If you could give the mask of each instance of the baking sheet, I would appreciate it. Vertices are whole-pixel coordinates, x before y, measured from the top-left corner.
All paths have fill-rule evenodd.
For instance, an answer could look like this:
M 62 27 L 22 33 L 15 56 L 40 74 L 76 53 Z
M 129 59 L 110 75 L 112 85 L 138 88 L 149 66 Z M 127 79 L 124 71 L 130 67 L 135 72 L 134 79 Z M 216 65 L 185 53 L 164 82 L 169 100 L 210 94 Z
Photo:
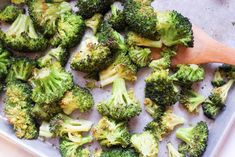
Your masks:
M 234 13 L 235 7 L 235 1 L 223 0 L 203 0 L 205 1 L 197 0 L 192 1 L 186 0 L 156 0 L 153 4 L 154 7 L 159 10 L 173 9 L 178 11 L 190 18 L 192 22 L 200 27 L 214 38 L 232 47 L 235 47 L 235 26 L 231 23 L 235 21 Z M 210 154 L 218 141 L 232 114 L 235 110 L 233 94 L 234 95 L 235 93 L 234 87 L 230 92 L 228 98 L 226 110 L 216 119 L 216 123 L 206 118 L 201 111 L 198 116 L 188 114 L 178 103 L 174 107 L 175 113 L 184 117 L 187 121 L 186 126 L 193 124 L 201 120 L 206 121 L 210 129 L 210 135 L 207 149 L 204 155 L 206 157 Z M 16 138 L 11 128 L 5 120 L 2 111 L 4 95 L 0 95 L 0 134 L 29 150 L 38 156 L 49 157 L 60 157 L 57 147 L 57 140 L 35 140 L 31 141 L 25 140 L 20 140 Z M 141 70 L 138 74 L 138 80 L 133 84 L 128 84 L 128 88 L 134 88 L 135 94 L 143 105 L 144 93 L 144 78 L 151 72 L 147 68 Z M 194 86 L 201 93 L 206 96 L 210 93 L 211 88 L 210 81 L 213 71 L 217 64 L 210 64 L 208 65 L 204 65 L 207 75 L 204 81 Z M 145 112 L 143 107 L 143 111 L 140 116 L 132 119 L 129 123 L 130 129 L 132 133 L 141 132 L 146 124 L 151 121 L 151 117 Z M 166 143 L 170 141 L 177 147 L 178 141 L 175 136 L 175 132 L 171 133 L 164 141 L 159 144 L 159 157 L 163 157 L 167 156 Z M 98 102 L 109 97 L 111 89 L 110 86 L 103 89 L 97 89 L 91 90 L 94 96 L 95 102 Z M 97 123 L 100 118 L 100 116 L 94 108 L 88 113 L 82 114 L 78 112 L 73 113 L 73 117 L 77 117 L 87 119 Z M 73 72 L 74 76 L 74 82 L 84 87 L 86 82 L 83 78 L 84 74 L 76 72 Z M 97 142 L 93 142 L 91 149 L 98 148 Z M 71 50 L 71 54 L 79 50 L 79 46 Z M 68 71 L 71 71 L 68 64 L 67 66 Z M 2 5 L 2 0 L 1 0 L 0 5 Z

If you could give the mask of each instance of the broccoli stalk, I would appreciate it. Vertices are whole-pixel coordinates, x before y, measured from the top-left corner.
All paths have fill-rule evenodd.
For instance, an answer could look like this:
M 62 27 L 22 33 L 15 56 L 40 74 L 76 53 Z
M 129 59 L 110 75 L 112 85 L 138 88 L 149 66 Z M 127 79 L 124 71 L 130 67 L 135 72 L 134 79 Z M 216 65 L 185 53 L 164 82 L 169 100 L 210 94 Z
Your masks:
M 179 146 L 179 152 L 184 154 L 188 154 L 190 156 L 197 157 L 202 156 L 202 155 L 206 149 L 207 145 L 209 131 L 206 123 L 201 121 L 194 126 L 187 128 L 182 128 L 178 129 L 176 133 L 176 137 L 183 141 Z
M 42 122 L 42 123 L 39 129 L 39 135 L 40 137 L 51 138 L 55 137 L 55 135 L 54 134 L 50 132 L 50 124 L 46 122 Z
M 96 13 L 95 15 L 85 21 L 85 25 L 90 28 L 91 28 L 94 34 L 96 34 L 98 29 L 99 29 L 103 16 L 102 14 Z
M 177 151 L 171 143 L 169 143 L 167 144 L 168 152 L 168 156 L 171 157 L 185 157 L 185 155 L 178 152 L 178 149 Z
M 17 18 L 19 14 L 23 13 L 21 9 L 13 5 L 9 5 L 0 10 L 0 21 L 8 22 L 12 22 Z
M 214 74 L 213 78 L 211 82 L 214 87 L 219 87 L 225 84 L 226 83 L 222 75 L 222 71 L 221 71 L 218 69 L 217 69 Z
M 120 78 L 117 78 L 114 82 L 113 84 L 112 95 L 109 100 L 105 102 L 105 101 L 100 102 L 96 107 L 99 113 L 104 116 L 107 116 L 113 119 L 118 120 L 127 120 L 135 116 L 139 115 L 141 111 L 141 107 L 140 104 L 135 98 L 133 93 L 127 91 L 125 84 L 125 80 Z

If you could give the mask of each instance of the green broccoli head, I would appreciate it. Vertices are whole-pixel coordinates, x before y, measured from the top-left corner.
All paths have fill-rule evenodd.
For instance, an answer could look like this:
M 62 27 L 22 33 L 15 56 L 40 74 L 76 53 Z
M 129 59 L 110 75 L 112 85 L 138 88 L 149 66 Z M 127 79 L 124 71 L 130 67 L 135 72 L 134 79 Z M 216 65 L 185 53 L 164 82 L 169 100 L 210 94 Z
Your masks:
M 97 153 L 93 156 L 96 157 L 139 157 L 139 155 L 134 149 L 130 148 L 112 148 L 104 151 L 100 150 L 97 151 L 100 153 Z
M 49 51 L 45 56 L 40 57 L 37 61 L 38 66 L 42 68 L 48 66 L 52 65 L 54 62 L 58 62 L 63 66 L 65 66 L 67 62 L 69 55 L 69 54 L 66 49 L 65 49 L 60 46 L 56 48 L 53 48 L 50 50 Z
M 226 83 L 224 78 L 223 75 L 223 71 L 218 69 L 216 69 L 216 71 L 214 73 L 213 80 L 212 78 L 211 84 L 215 87 L 219 87 L 225 84 Z
M 48 3 L 42 0 L 28 0 L 27 3 L 29 14 L 31 17 L 34 23 L 41 31 L 44 34 L 48 36 L 51 36 L 55 34 L 57 30 L 57 21 L 60 17 L 63 14 L 72 12 L 72 8 L 69 3 L 65 2 L 59 3 Z
M 130 143 L 130 134 L 126 126 L 126 123 L 124 122 L 117 122 L 113 120 L 103 117 L 95 128 L 93 128 L 93 135 L 100 143 L 103 146 L 111 147 L 112 146 L 118 146 L 127 147 Z
M 135 0 L 126 0 L 124 3 L 124 11 L 126 22 L 132 31 L 133 31 L 139 34 L 144 37 L 151 38 L 155 39 L 158 38 L 158 35 L 156 27 L 157 25 L 157 15 L 154 9 L 151 5 L 152 0 L 145 1 Z
M 56 136 L 58 137 L 62 137 L 66 135 L 68 135 L 70 140 L 75 140 L 78 133 L 84 132 L 88 132 L 91 128 L 93 124 L 91 121 L 84 120 L 80 119 L 73 119 L 69 117 L 66 115 L 59 113 L 51 119 L 49 123 L 50 123 L 50 132 Z
M 171 65 L 171 60 L 170 56 L 166 56 L 159 59 L 155 60 L 153 60 L 149 65 L 149 67 L 154 70 L 156 71 L 157 70 L 163 70 L 168 69 Z
M 6 82 L 12 82 L 10 81 L 20 80 L 26 82 L 27 82 L 27 81 L 31 76 L 35 67 L 36 67 L 35 61 L 28 58 L 15 58 L 14 60 L 13 58 L 12 64 L 9 70 L 6 80 Z
M 61 108 L 63 109 L 64 113 L 69 114 L 71 114 L 75 109 L 79 109 L 79 111 L 84 112 L 85 112 L 91 109 L 94 104 L 94 101 L 92 95 L 88 89 L 77 86 L 74 86 L 72 90 L 71 91 L 67 91 L 64 96 L 60 103 Z
M 154 103 L 151 99 L 147 98 L 146 97 L 144 101 L 145 109 L 151 117 L 152 117 L 156 120 L 162 119 L 161 118 L 165 111 L 165 107 L 161 106 L 158 105 Z
M 91 28 L 94 34 L 96 34 L 98 30 L 103 19 L 103 15 L 99 13 L 94 14 L 91 18 L 90 18 L 85 21 L 85 25 L 90 28 Z
M 229 80 L 227 83 L 222 86 L 213 88 L 213 89 L 210 96 L 209 97 L 203 104 L 203 111 L 206 116 L 211 119 L 215 119 L 217 116 L 222 110 L 225 106 L 226 98 L 227 100 L 228 93 L 234 82 L 234 80 Z
M 135 81 L 137 78 L 137 66 L 134 64 L 132 62 L 129 56 L 130 55 L 124 54 L 126 53 L 118 52 L 114 58 L 114 62 L 104 70 L 99 73 L 100 81 L 101 86 L 103 87 L 110 84 L 114 82 L 114 80 L 118 78 L 122 78 L 129 81 Z
M 183 90 L 183 92 L 181 94 L 179 102 L 190 112 L 194 112 L 198 113 L 198 107 L 205 101 L 205 97 L 204 96 L 200 94 L 195 91 L 191 90 Z
M 10 52 L 5 49 L 0 42 L 0 80 L 4 78 L 5 78 L 8 73 L 9 68 L 11 64 L 10 53 Z
M 104 116 L 107 116 L 113 119 L 118 120 L 127 120 L 140 114 L 141 110 L 141 108 L 140 104 L 136 99 L 133 92 L 128 92 L 125 85 L 125 80 L 120 78 L 118 78 L 114 81 L 113 85 L 112 94 L 108 101 L 103 101 L 96 105 L 96 107 L 99 113 Z
M 173 81 L 169 76 L 169 71 L 167 70 L 158 70 L 160 71 L 156 71 L 148 76 L 145 80 L 146 84 L 145 91 L 145 96 L 146 98 L 150 98 L 153 102 L 161 106 L 169 106 L 174 104 L 178 101 L 179 97 L 178 89 L 176 87 L 173 83 Z
M 151 50 L 148 48 L 144 48 L 136 46 L 132 46 L 128 49 L 128 53 L 130 58 L 133 62 L 134 63 L 140 68 L 148 66 L 151 60 Z
M 19 8 L 16 6 L 12 5 L 8 5 L 6 6 L 2 9 L 0 11 L 0 21 L 7 22 L 12 22 L 17 18 L 19 14 L 23 13 L 23 11 Z
M 176 133 L 176 137 L 183 141 L 179 146 L 179 152 L 184 154 L 188 154 L 190 156 L 194 157 L 198 157 L 202 156 L 202 155 L 206 149 L 207 145 L 209 131 L 206 123 L 201 121 L 194 126 L 187 128 L 182 128 L 178 129 Z
M 193 47 L 193 43 L 194 41 L 193 36 L 192 25 L 188 18 L 186 17 L 185 17 L 176 11 L 165 11 L 163 12 L 157 12 L 157 24 L 156 29 L 159 34 L 162 41 L 166 46 L 181 45 L 183 45 L 189 47 Z
M 11 3 L 19 5 L 17 4 L 23 4 L 27 1 L 25 0 L 11 0 Z
M 227 79 L 235 79 L 235 66 L 226 64 L 223 64 L 223 65 L 219 67 L 219 69 Z
M 132 135 L 131 140 L 132 147 L 133 147 L 139 152 L 141 156 L 146 157 L 153 157 L 157 156 L 158 152 L 158 141 L 157 141 L 152 133 L 148 131 L 144 131 L 143 133 L 137 134 Z
M 168 156 L 171 157 L 187 157 L 183 154 L 178 152 L 178 150 L 174 148 L 174 146 L 170 143 L 168 143 L 167 146 L 168 152 Z
M 76 142 L 73 142 L 65 138 L 61 138 L 60 140 L 59 149 L 62 157 L 90 157 L 90 153 L 89 149 L 85 148 L 82 148 L 80 144 Z
M 57 31 L 55 35 L 50 39 L 50 44 L 54 47 L 62 46 L 63 47 L 67 48 L 71 48 L 75 46 L 79 43 L 82 38 L 85 31 L 85 23 L 81 16 L 80 15 L 76 15 L 72 13 L 62 14 L 61 16 L 58 20 L 57 27 Z
M 106 46 L 102 44 L 97 41 L 96 37 L 91 36 L 89 38 L 82 42 L 80 52 L 75 53 L 71 61 L 71 68 L 76 70 L 88 73 L 98 72 L 98 71 L 102 70 L 110 64 L 113 59 L 113 55 L 109 48 Z
M 170 77 L 175 81 L 183 84 L 191 84 L 195 82 L 201 81 L 203 80 L 205 76 L 205 72 L 203 68 L 195 64 L 191 64 L 187 65 L 181 64 L 183 65 L 178 65 L 178 71 Z
M 32 109 L 31 114 L 36 120 L 40 122 L 43 121 L 48 121 L 52 118 L 59 113 L 63 112 L 62 111 L 62 110 L 58 104 L 56 103 L 52 103 L 50 104 L 36 104 Z
M 116 52 L 117 51 L 125 52 L 127 51 L 127 47 L 123 38 L 122 35 L 112 28 L 112 25 L 110 24 L 106 21 L 103 21 L 101 25 L 97 34 L 98 40 L 102 43 L 109 47 L 112 51 Z
M 0 31 L 0 37 L 4 44 L 8 47 L 14 50 L 24 52 L 41 51 L 47 48 L 47 40 L 40 34 L 35 31 L 32 21 L 29 16 L 22 14 L 20 14 L 6 32 L 4 32 Z
M 153 48 L 161 48 L 162 46 L 162 42 L 159 40 L 152 40 L 141 36 L 133 32 L 128 32 L 126 36 L 126 43 L 129 45 L 137 46 L 141 46 Z
M 66 91 L 70 89 L 73 85 L 73 79 L 71 74 L 65 71 L 58 62 L 57 62 L 46 68 L 38 69 L 36 69 L 33 74 L 33 76 L 30 80 L 30 82 L 33 88 L 32 93 L 32 100 L 37 103 L 40 104 L 46 103 L 47 104 L 54 102 L 55 102 L 61 99 Z

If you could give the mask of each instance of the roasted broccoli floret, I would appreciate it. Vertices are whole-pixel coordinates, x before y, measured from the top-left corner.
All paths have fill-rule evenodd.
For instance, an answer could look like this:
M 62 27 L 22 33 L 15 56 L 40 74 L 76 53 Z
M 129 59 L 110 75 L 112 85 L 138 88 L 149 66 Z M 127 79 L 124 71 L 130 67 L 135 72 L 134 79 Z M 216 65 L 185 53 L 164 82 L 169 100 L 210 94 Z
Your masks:
M 57 30 L 57 22 L 58 20 L 63 14 L 72 12 L 72 8 L 69 3 L 65 2 L 59 3 L 47 3 L 43 0 L 28 0 L 27 3 L 29 14 L 31 17 L 35 25 L 46 35 L 51 36 L 55 34 Z
M 98 13 L 95 14 L 90 18 L 85 21 L 86 26 L 92 29 L 93 33 L 96 34 L 98 29 L 99 29 L 99 27 L 103 19 L 103 15 Z
M 49 51 L 46 55 L 38 59 L 37 62 L 38 66 L 42 68 L 48 66 L 52 65 L 54 62 L 58 62 L 63 66 L 65 66 L 67 62 L 69 55 L 69 54 L 66 49 L 65 49 L 60 46 L 56 48 L 53 48 L 50 50 Z
M 114 80 L 118 78 L 122 78 L 129 81 L 135 81 L 137 78 L 136 73 L 137 75 L 137 66 L 134 64 L 132 62 L 129 56 L 124 53 L 120 52 L 119 54 L 118 52 L 114 58 L 114 62 L 104 70 L 99 73 L 101 87 L 102 85 L 103 87 L 110 84 L 114 82 Z
M 82 148 L 80 143 L 70 141 L 70 140 L 63 138 L 61 139 L 60 140 L 59 149 L 62 157 L 90 157 L 90 152 L 88 148 Z
M 0 37 L 4 44 L 8 47 L 14 50 L 24 52 L 40 51 L 44 50 L 47 46 L 47 41 L 41 34 L 37 33 L 29 16 L 22 14 L 20 14 L 10 27 L 8 29 L 6 32 L 0 31 Z
M 7 5 L 7 6 L 0 10 L 0 21 L 7 22 L 12 22 L 17 18 L 19 14 L 23 13 L 23 11 L 17 7 L 13 5 Z
M 206 116 L 211 119 L 215 119 L 216 117 L 222 110 L 225 106 L 226 98 L 227 100 L 228 93 L 234 82 L 234 80 L 229 80 L 227 83 L 222 86 L 213 88 L 211 94 L 207 100 L 203 103 L 203 111 Z
M 141 111 L 141 107 L 139 102 L 138 102 L 134 96 L 134 95 L 133 91 L 128 92 L 125 85 L 125 80 L 120 78 L 117 78 L 114 82 L 113 84 L 112 95 L 109 99 L 108 101 L 103 101 L 98 104 L 97 105 L 96 107 L 99 113 L 104 116 L 107 116 L 113 119 L 118 120 L 127 120 L 135 116 L 139 115 Z
M 171 65 L 171 60 L 170 56 L 166 56 L 161 58 L 160 59 L 154 60 L 149 64 L 149 67 L 153 69 L 154 70 L 163 70 L 168 69 Z
M 85 30 L 85 23 L 81 16 L 80 15 L 76 15 L 72 13 L 66 13 L 68 14 L 64 14 L 58 19 L 57 28 L 56 34 L 50 39 L 50 44 L 54 47 L 62 46 L 63 47 L 67 48 L 71 48 L 78 44 L 82 38 Z
M 11 64 L 10 53 L 10 52 L 5 49 L 1 43 L 0 44 L 0 80 L 5 78 L 8 73 L 9 68 Z
M 27 82 L 27 81 L 31 76 L 36 65 L 34 60 L 33 60 L 26 58 L 15 58 L 14 60 L 13 58 L 12 64 L 9 70 L 6 80 L 6 82 L 12 82 L 10 81 L 20 80 L 26 82 Z
M 59 113 L 51 119 L 49 123 L 50 123 L 49 128 L 50 126 L 50 132 L 54 135 L 58 137 L 62 137 L 66 135 L 68 136 L 70 140 L 75 141 L 77 140 L 75 139 L 80 137 L 78 137 L 78 133 L 84 132 L 88 132 L 91 128 L 93 124 L 91 121 L 84 120 L 80 119 L 73 119 L 69 117 L 66 115 Z
M 145 80 L 146 84 L 145 91 L 145 96 L 146 98 L 150 98 L 153 102 L 161 106 L 169 106 L 173 105 L 178 101 L 179 97 L 178 89 L 177 88 L 174 84 L 173 81 L 169 75 L 169 71 L 167 70 L 158 70 L 148 76 Z
M 97 150 L 95 154 L 94 153 L 93 157 L 139 157 L 139 155 L 134 149 L 130 148 L 111 148 L 113 149 L 104 150 L 106 151 L 101 150 Z
M 32 109 L 31 114 L 34 118 L 40 122 L 43 121 L 48 121 L 53 117 L 59 113 L 63 112 L 62 111 L 62 110 L 58 104 L 56 103 L 52 103 L 50 104 L 36 104 Z
M 12 82 L 7 85 L 6 92 L 6 97 L 5 101 L 4 112 L 10 124 L 12 124 L 15 131 L 16 136 L 19 138 L 29 139 L 33 139 L 37 138 L 38 134 L 38 131 L 34 121 L 30 114 L 32 106 L 32 103 L 30 98 L 31 94 L 31 92 L 30 88 L 27 84 L 19 82 Z
M 157 12 L 157 24 L 155 29 L 160 35 L 161 41 L 167 46 L 179 45 L 183 45 L 189 47 L 193 47 L 193 43 L 194 41 L 193 36 L 192 25 L 188 18 L 186 17 L 185 17 L 176 11 L 164 11 L 162 12 Z
M 102 44 L 97 41 L 96 37 L 91 36 L 89 38 L 82 42 L 80 52 L 75 53 L 73 57 L 72 56 L 71 65 L 72 69 L 73 69 L 84 72 L 89 73 L 97 72 L 104 69 L 105 68 L 110 64 L 113 59 L 113 55 L 109 48 L 106 46 Z
M 94 101 L 92 95 L 88 89 L 77 86 L 74 86 L 72 90 L 71 91 L 67 91 L 64 96 L 62 100 L 60 101 L 60 105 L 64 112 L 64 113 L 69 114 L 71 114 L 75 109 L 79 109 L 79 111 L 84 112 L 88 111 L 94 105 Z
M 143 37 L 133 32 L 128 32 L 128 34 L 126 36 L 126 42 L 128 45 L 132 45 L 141 46 L 155 48 L 161 48 L 162 46 L 162 42 L 159 40 L 153 40 L 146 38 Z
M 26 2 L 26 0 L 11 0 L 11 3 L 16 4 L 22 4 Z
M 183 90 L 183 92 L 181 92 L 181 94 L 179 102 L 190 112 L 196 112 L 197 114 L 198 110 L 199 105 L 200 105 L 205 101 L 205 97 L 202 95 L 193 90 L 190 90 L 186 89 L 188 90 Z
M 133 46 L 128 49 L 128 53 L 130 58 L 133 62 L 134 63 L 140 68 L 148 66 L 151 60 L 151 50 L 148 48 L 144 48 L 136 46 Z
M 156 27 L 157 23 L 157 15 L 154 9 L 151 5 L 151 2 L 154 0 L 146 0 L 142 1 L 138 0 L 126 0 L 124 3 L 124 12 L 126 21 L 130 28 L 130 29 L 144 37 L 151 38 L 155 39 L 158 38 L 158 35 Z
M 235 66 L 226 64 L 223 64 L 223 65 L 219 67 L 219 70 L 224 73 L 225 77 L 228 79 L 235 79 Z
M 214 73 L 214 74 L 213 78 L 211 82 L 214 87 L 219 87 L 225 84 L 226 83 L 224 78 L 223 77 L 223 73 L 222 75 L 223 72 L 221 70 L 217 69 L 216 70 Z
M 202 155 L 206 149 L 207 145 L 209 131 L 206 123 L 201 121 L 194 126 L 187 128 L 182 128 L 178 129 L 176 133 L 176 137 L 183 141 L 179 146 L 179 152 L 184 154 L 188 154 L 191 157 L 198 157 L 202 156 Z
M 59 63 L 56 62 L 50 66 L 45 68 L 39 69 L 35 69 L 33 75 L 33 76 L 30 80 L 30 82 L 33 88 L 32 93 L 32 97 L 33 101 L 39 104 L 47 103 L 45 104 L 47 104 L 58 101 L 62 98 L 65 92 L 70 89 L 73 85 L 73 80 L 72 75 L 64 70 Z
M 201 81 L 203 80 L 205 76 L 205 72 L 203 68 L 195 64 L 191 64 L 187 65 L 181 64 L 183 65 L 178 65 L 178 71 L 171 76 L 172 79 L 177 82 L 184 84 L 191 84 L 195 82 Z
M 140 156 L 147 157 L 156 157 L 158 153 L 158 141 L 157 141 L 152 133 L 148 131 L 144 131 L 143 133 L 137 134 L 132 135 L 131 139 L 131 143 L 134 148 L 140 153 Z
M 185 155 L 181 153 L 179 153 L 177 149 L 175 149 L 173 145 L 170 143 L 167 144 L 168 153 L 168 157 L 185 157 Z
M 87 19 L 87 18 L 91 18 L 95 13 L 99 13 L 103 14 L 107 12 L 110 8 L 110 5 L 115 1 L 113 0 L 78 0 L 77 3 L 76 7 L 77 6 L 79 10 L 78 13 L 79 14 L 83 17 Z
M 126 126 L 126 123 L 124 122 L 116 122 L 113 120 L 103 117 L 95 128 L 93 128 L 93 135 L 100 143 L 103 146 L 111 147 L 112 146 L 118 146 L 127 147 L 130 143 L 130 134 Z
M 123 38 L 122 35 L 112 28 L 112 26 L 106 21 L 102 22 L 102 23 L 98 32 L 97 35 L 99 42 L 103 43 L 104 44 L 109 47 L 112 51 L 117 52 L 115 51 L 127 52 L 127 47 Z

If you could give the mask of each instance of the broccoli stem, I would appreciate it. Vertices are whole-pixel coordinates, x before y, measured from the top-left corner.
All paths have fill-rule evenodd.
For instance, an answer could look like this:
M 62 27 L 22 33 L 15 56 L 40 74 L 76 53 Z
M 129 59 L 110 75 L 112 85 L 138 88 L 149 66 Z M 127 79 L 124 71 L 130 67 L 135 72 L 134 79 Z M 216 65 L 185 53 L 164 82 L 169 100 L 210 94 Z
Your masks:
M 70 141 L 74 142 L 78 145 L 81 146 L 88 143 L 92 142 L 93 138 L 90 136 L 82 137 L 82 135 L 78 134 L 72 135 L 70 132 L 68 135 Z
M 115 67 L 112 66 L 110 67 L 106 70 L 102 71 L 100 74 L 100 78 L 101 82 L 100 83 L 102 87 L 106 86 L 106 85 L 110 84 L 119 77 L 119 73 L 117 71 Z
M 222 99 L 221 98 L 223 105 L 225 103 L 228 93 L 230 89 L 234 82 L 234 80 L 229 80 L 226 84 L 218 88 L 221 88 L 221 97 Z
M 27 16 L 26 15 L 20 14 L 17 18 L 9 28 L 7 32 L 5 33 L 8 35 L 19 35 L 26 30 L 27 26 L 26 28 L 26 24 Z
M 65 121 L 64 127 L 67 132 L 87 132 L 91 129 L 92 125 L 92 122 L 84 120 L 69 119 Z
M 39 136 L 48 138 L 52 138 L 53 136 L 53 135 L 50 131 L 50 127 L 49 123 L 45 122 L 43 122 L 40 127 Z
M 187 143 L 189 146 L 191 144 L 191 140 L 193 135 L 193 131 L 194 127 L 190 127 L 188 128 L 179 128 L 176 133 L 176 137 Z

